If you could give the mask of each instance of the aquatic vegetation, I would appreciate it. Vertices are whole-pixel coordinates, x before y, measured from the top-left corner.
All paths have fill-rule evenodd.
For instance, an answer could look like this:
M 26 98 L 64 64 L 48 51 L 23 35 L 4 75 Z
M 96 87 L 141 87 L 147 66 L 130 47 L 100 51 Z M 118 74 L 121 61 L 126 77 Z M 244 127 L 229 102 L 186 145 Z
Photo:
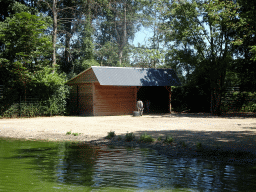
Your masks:
M 139 141 L 148 142 L 153 142 L 154 140 L 152 136 L 151 135 L 147 135 L 147 133 L 145 133 L 141 135 Z

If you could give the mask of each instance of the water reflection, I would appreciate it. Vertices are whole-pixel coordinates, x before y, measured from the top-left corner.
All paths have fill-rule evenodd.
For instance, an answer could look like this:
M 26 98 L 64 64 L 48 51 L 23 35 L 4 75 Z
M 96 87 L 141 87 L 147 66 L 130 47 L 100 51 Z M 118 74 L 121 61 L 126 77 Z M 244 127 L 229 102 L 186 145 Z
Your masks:
M 242 166 L 226 164 L 216 161 L 197 158 L 178 158 L 174 159 L 161 155 L 153 150 L 136 148 L 127 149 L 123 147 L 109 147 L 105 146 L 99 147 L 95 146 L 91 146 L 85 143 L 62 143 L 30 141 L 12 141 L 0 140 L 1 147 L 0 154 L 0 179 L 4 177 L 6 182 L 15 184 L 13 180 L 6 179 L 6 176 L 15 175 L 15 177 L 23 177 L 27 173 L 34 174 L 33 181 L 39 186 L 45 183 L 54 183 L 54 188 L 64 189 L 64 186 L 71 186 L 74 191 L 79 187 L 86 187 L 92 189 L 102 189 L 106 187 L 110 187 L 124 189 L 146 190 L 171 189 L 186 189 L 190 191 L 253 191 L 256 187 L 254 180 L 256 175 L 255 167 L 247 166 Z M 10 189 L 6 183 L 5 189 Z M 19 167 L 19 172 L 16 168 Z

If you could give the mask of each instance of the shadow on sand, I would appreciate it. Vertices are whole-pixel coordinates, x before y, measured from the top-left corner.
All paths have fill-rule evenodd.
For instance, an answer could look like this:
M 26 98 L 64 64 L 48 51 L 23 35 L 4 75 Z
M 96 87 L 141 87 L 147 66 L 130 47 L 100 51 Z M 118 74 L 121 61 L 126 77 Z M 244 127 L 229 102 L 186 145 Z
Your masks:
M 166 117 L 174 118 L 174 117 L 178 118 L 177 117 L 181 118 L 184 117 L 203 118 L 256 118 L 256 113 L 251 112 L 245 113 L 223 113 L 221 116 L 213 115 L 210 113 L 183 113 L 174 112 L 170 113 L 144 113 L 144 115 L 149 116 L 153 118 Z

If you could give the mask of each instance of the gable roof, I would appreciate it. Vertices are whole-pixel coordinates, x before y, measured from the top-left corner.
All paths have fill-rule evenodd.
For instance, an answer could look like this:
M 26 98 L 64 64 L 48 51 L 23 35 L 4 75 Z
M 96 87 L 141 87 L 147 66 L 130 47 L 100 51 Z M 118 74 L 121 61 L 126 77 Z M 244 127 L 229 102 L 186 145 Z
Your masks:
M 100 85 L 124 86 L 180 86 L 181 84 L 174 70 L 172 69 L 161 69 L 143 68 L 121 67 L 94 66 L 93 66 L 89 69 L 91 69 L 92 69 Z M 79 76 L 81 76 L 89 70 L 84 71 L 75 77 L 70 80 L 69 80 L 67 84 L 71 84 L 74 79 L 78 80 Z

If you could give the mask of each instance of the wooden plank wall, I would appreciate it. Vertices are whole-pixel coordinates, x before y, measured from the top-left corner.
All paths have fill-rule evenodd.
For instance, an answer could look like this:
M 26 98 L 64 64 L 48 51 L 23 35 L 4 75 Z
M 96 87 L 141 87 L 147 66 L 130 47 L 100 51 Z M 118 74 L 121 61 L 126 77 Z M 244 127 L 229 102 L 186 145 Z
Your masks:
M 83 116 L 86 115 L 93 115 L 93 84 L 91 83 L 87 83 L 89 84 L 80 84 L 78 85 L 79 99 L 79 115 Z
M 135 111 L 135 107 L 134 103 L 136 96 L 136 87 L 113 86 L 102 86 L 98 83 L 95 83 L 94 108 L 94 115 L 98 116 L 113 115 L 130 115 Z
M 92 69 L 90 69 L 84 72 L 74 79 L 69 82 L 68 84 L 86 83 L 89 83 L 98 82 L 97 78 Z

